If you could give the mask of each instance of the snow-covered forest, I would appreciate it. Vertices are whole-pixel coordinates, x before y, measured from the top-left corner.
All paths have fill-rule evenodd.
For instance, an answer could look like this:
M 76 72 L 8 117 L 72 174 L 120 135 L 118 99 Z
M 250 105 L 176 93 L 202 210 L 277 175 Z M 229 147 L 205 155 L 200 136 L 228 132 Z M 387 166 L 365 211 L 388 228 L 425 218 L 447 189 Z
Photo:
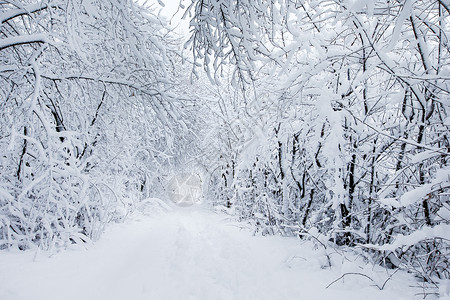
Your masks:
M 414 275 L 416 285 L 422 286 L 421 297 L 432 299 L 450 297 L 450 0 L 167 0 L 179 4 L 177 15 L 190 25 L 185 31 L 179 31 L 170 19 L 159 12 L 164 3 L 123 0 L 0 0 L 0 253 L 42 251 L 54 253 L 75 245 L 95 244 L 110 224 L 122 222 L 145 207 L 167 205 L 170 180 L 178 174 L 196 173 L 203 180 L 202 203 L 211 210 L 221 210 L 259 236 L 281 236 L 314 243 L 322 251 L 343 253 L 343 257 L 360 257 L 365 263 L 384 268 L 388 272 L 404 272 Z

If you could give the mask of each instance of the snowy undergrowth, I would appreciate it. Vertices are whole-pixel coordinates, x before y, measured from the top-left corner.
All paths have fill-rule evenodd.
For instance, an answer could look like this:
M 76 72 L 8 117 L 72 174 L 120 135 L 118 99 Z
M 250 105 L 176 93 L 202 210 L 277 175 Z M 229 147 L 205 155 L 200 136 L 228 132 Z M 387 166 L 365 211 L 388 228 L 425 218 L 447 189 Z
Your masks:
M 23 299 L 170 299 L 363 299 L 422 299 L 421 290 L 411 287 L 418 285 L 412 275 L 400 271 L 395 273 L 380 267 L 367 264 L 359 257 L 349 254 L 344 256 L 335 251 L 330 251 L 316 246 L 313 242 L 277 236 L 254 236 L 245 224 L 235 222 L 227 215 L 198 207 L 179 208 L 163 202 L 149 201 L 147 205 L 131 216 L 127 222 L 109 226 L 101 240 L 85 249 L 80 247 L 61 252 L 50 257 L 47 252 L 24 251 L 5 251 L 0 255 L 1 279 L 0 299 L 18 300 Z

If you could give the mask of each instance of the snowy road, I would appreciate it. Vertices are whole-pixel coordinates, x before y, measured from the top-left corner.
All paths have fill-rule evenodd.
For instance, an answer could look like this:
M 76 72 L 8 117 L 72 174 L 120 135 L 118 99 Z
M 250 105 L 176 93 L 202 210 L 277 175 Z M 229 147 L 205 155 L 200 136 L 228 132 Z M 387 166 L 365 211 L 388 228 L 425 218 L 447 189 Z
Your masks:
M 322 251 L 312 251 L 311 244 L 302 244 L 293 238 L 269 237 L 253 237 L 248 230 L 242 229 L 222 215 L 191 207 L 172 211 L 155 217 L 141 216 L 132 218 L 128 223 L 111 226 L 101 240 L 87 250 L 71 250 L 60 253 L 50 258 L 43 254 L 35 256 L 35 252 L 18 253 L 0 252 L 0 300 L 63 300 L 182 299 L 308 299 L 385 300 L 414 299 L 415 290 L 409 288 L 411 277 L 405 274 L 399 275 L 389 282 L 383 291 L 379 291 L 368 279 L 361 276 L 349 276 L 325 289 L 328 284 L 346 272 L 358 272 L 369 274 L 378 283 L 382 284 L 387 277 L 386 271 L 369 266 L 347 261 L 338 255 L 332 256 L 333 263 L 339 262 L 332 270 L 320 268 L 328 263 Z

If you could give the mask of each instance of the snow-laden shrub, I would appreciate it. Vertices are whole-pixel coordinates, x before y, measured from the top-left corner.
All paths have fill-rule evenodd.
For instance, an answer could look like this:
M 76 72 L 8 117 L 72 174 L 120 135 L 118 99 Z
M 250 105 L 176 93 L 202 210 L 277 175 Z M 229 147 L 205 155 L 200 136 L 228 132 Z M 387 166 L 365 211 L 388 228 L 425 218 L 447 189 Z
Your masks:
M 36 246 L 50 248 L 97 239 L 107 223 L 124 218 L 140 199 L 148 198 L 162 168 L 175 146 L 184 139 L 176 137 L 183 134 L 187 127 L 181 112 L 182 105 L 167 90 L 173 80 L 171 61 L 174 57 L 175 41 L 171 39 L 161 20 L 151 10 L 133 1 L 68 0 L 40 1 L 25 0 L 0 4 L 0 180 L 0 248 L 16 247 L 24 249 Z
M 290 1 L 262 2 L 229 0 L 225 1 L 210 0 L 208 8 L 204 9 L 204 1 L 194 1 L 189 8 L 193 15 L 193 30 L 190 41 L 197 61 L 205 61 L 210 76 L 218 81 L 227 63 L 233 64 L 232 91 L 222 96 L 218 110 L 223 118 L 212 128 L 215 146 L 210 146 L 210 157 L 221 157 L 221 163 L 214 164 L 210 170 L 213 185 L 209 185 L 209 194 L 216 195 L 231 188 L 228 198 L 217 198 L 220 205 L 231 206 L 240 219 L 252 222 L 264 233 L 303 234 L 313 227 L 333 245 L 366 250 L 368 260 L 414 272 L 423 280 L 435 282 L 448 277 L 449 236 L 431 234 L 449 224 L 448 208 L 449 178 L 449 81 L 447 76 L 450 56 L 446 42 L 450 34 L 447 24 L 450 10 L 446 1 L 303 1 L 301 5 L 293 5 Z M 416 237 L 416 233 L 421 236 L 404 244 L 395 244 L 404 237 Z

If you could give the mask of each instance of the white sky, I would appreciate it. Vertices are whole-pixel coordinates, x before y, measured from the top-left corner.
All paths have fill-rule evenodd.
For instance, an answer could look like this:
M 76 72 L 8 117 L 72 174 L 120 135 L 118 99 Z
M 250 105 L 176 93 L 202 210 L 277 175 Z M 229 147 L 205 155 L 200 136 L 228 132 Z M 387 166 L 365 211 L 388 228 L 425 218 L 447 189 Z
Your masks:
M 161 0 L 158 2 L 164 3 L 164 7 L 162 9 L 162 14 L 164 14 L 166 16 L 171 17 L 176 11 L 179 6 L 179 0 Z
M 154 3 L 154 7 L 157 11 L 160 10 L 162 16 L 166 17 L 170 21 L 172 26 L 177 26 L 177 33 L 188 33 L 188 28 L 189 20 L 181 20 L 184 10 L 180 8 L 177 14 L 176 13 L 180 3 L 180 1 L 184 2 L 185 6 L 187 1 L 183 0 L 149 0 L 147 3 L 152 4 Z M 161 6 L 160 3 L 164 3 L 164 6 Z

